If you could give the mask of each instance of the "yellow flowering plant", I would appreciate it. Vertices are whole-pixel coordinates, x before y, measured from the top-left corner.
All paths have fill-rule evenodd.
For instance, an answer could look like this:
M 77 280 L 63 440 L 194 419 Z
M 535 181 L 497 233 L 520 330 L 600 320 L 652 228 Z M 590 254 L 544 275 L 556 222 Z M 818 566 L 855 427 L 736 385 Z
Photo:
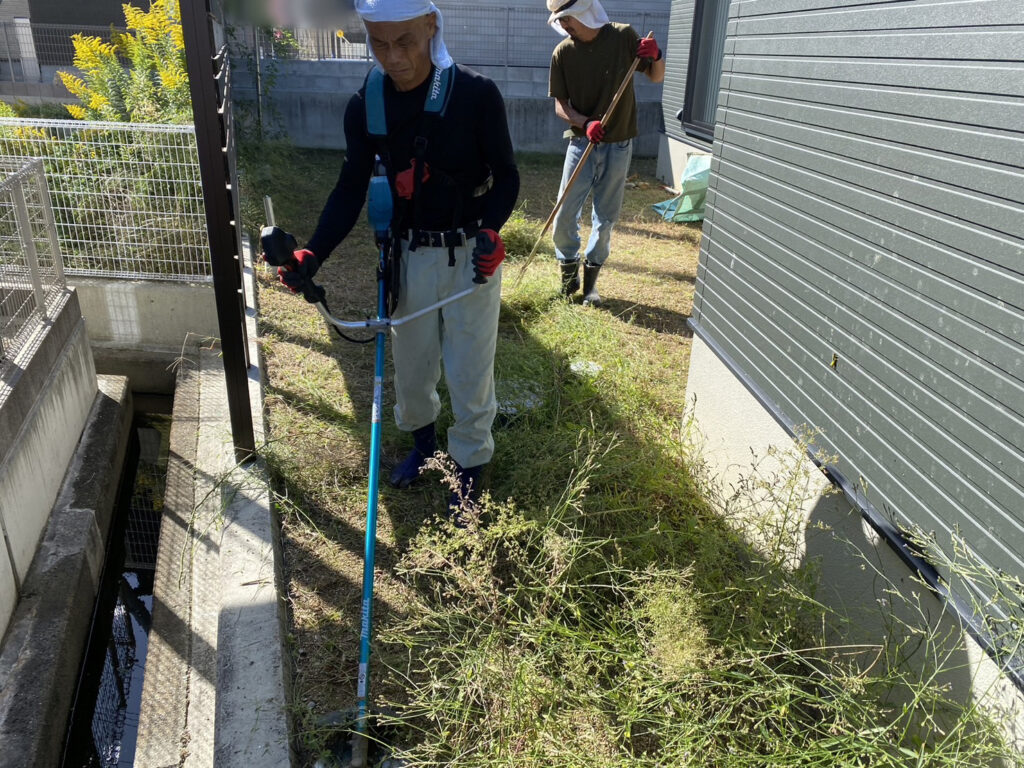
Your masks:
M 109 43 L 99 38 L 77 34 L 71 37 L 75 50 L 74 65 L 82 75 L 61 71 L 59 75 L 66 88 L 80 103 L 66 106 L 68 112 L 77 119 L 150 123 L 189 123 L 193 120 L 178 0 L 151 0 L 148 11 L 126 4 L 122 6 L 126 23 L 126 33 L 113 32 Z

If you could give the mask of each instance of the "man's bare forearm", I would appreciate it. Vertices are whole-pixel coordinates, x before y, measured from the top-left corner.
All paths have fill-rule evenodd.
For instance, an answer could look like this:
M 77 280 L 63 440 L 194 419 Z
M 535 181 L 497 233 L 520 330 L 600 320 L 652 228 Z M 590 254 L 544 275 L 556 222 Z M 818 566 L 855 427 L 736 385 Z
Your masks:
M 665 74 L 665 59 L 663 55 L 661 58 L 651 64 L 650 68 L 646 70 L 645 74 L 648 79 L 655 83 L 659 83 L 663 82 Z
M 582 130 L 589 119 L 595 119 L 590 116 L 584 115 L 573 108 L 567 99 L 555 99 L 555 112 L 558 117 L 568 122 L 571 126 L 576 127 Z

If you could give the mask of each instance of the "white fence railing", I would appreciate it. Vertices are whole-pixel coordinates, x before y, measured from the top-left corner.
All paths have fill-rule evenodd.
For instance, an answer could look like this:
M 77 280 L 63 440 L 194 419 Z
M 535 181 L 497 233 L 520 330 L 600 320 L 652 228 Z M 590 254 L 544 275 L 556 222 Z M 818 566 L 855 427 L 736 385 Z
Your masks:
M 0 158 L 38 158 L 42 161 L 49 184 L 58 241 L 67 274 L 144 279 L 203 281 L 211 279 L 205 215 L 194 126 L 0 118 Z
M 125 29 L 100 26 L 62 25 L 30 23 L 26 18 L 12 21 L 0 21 L 0 81 L 11 81 L 21 83 L 38 83 L 42 79 L 48 82 L 52 79 L 55 67 L 73 69 L 74 47 L 71 38 L 75 34 L 98 37 L 109 42 L 112 30 L 123 33 Z
M 0 372 L 13 361 L 48 320 L 53 320 L 65 287 L 59 244 L 42 162 L 38 159 L 15 162 L 0 159 Z

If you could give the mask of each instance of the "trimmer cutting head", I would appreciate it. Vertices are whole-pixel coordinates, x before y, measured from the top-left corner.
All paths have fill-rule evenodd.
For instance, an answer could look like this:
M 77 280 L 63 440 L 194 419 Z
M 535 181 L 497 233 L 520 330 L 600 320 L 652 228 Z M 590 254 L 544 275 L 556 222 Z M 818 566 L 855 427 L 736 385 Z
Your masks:
M 362 737 L 357 731 L 358 713 L 355 708 L 331 713 L 319 718 L 319 727 L 334 730 L 335 734 L 326 744 L 329 754 L 317 761 L 315 768 L 406 768 L 407 764 L 403 760 L 393 757 L 387 745 L 394 737 L 393 728 L 382 722 L 389 720 L 370 714 L 366 736 Z M 356 742 L 364 738 L 365 748 L 361 748 Z

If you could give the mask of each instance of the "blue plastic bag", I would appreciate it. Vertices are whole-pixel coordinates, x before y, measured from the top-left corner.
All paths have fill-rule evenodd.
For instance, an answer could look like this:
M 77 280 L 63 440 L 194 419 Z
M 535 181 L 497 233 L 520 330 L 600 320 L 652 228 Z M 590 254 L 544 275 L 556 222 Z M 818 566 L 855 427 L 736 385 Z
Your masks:
M 706 154 L 689 156 L 681 181 L 681 191 L 679 195 L 669 200 L 657 203 L 652 206 L 666 221 L 681 222 L 701 221 L 704 216 L 706 195 L 710 171 L 711 156 Z

